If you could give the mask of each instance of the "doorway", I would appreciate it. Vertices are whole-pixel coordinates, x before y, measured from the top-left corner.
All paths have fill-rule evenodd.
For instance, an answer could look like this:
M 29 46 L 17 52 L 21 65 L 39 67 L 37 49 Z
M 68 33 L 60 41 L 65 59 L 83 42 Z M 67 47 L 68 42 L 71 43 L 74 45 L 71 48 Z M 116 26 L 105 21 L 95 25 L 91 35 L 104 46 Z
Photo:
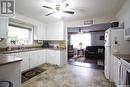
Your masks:
M 69 28 L 67 33 L 68 37 L 68 62 L 69 64 L 83 67 L 91 68 L 100 69 L 104 69 L 104 50 L 105 52 L 104 45 L 104 39 L 105 31 L 103 30 L 94 31 L 96 30 L 92 31 L 83 31 L 86 29 L 78 28 L 74 27 L 76 28 Z

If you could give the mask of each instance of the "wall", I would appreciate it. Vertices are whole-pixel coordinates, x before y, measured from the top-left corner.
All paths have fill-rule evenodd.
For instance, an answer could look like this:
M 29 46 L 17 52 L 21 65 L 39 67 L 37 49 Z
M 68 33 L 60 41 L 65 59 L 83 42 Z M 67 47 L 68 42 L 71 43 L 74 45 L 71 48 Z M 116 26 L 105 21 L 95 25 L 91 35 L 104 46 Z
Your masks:
M 93 24 L 97 24 L 106 23 L 111 23 L 113 21 L 117 20 L 116 17 L 101 17 L 99 18 L 87 19 L 81 20 L 69 21 L 65 21 L 65 26 L 68 27 L 80 27 L 84 25 L 84 21 L 89 20 L 93 20 Z
M 100 40 L 100 36 L 104 36 L 105 34 L 105 32 L 92 32 L 91 35 L 91 42 L 92 46 L 104 46 L 104 40 Z
M 120 10 L 117 15 L 117 17 L 120 22 L 120 24 L 124 22 L 129 19 L 130 19 L 130 0 L 126 0 L 126 1 Z M 126 24 L 125 26 L 127 26 Z
M 126 0 L 126 1 L 120 10 L 117 15 L 117 17 L 121 25 L 124 21 L 124 25 L 125 25 L 124 28 L 126 27 L 125 26 L 128 26 L 130 25 L 130 0 Z M 124 42 L 122 43 L 127 44 L 123 46 L 122 50 L 119 51 L 122 53 L 129 54 L 130 52 L 130 44 L 129 46 L 130 42 L 130 41 L 128 41 L 124 40 Z M 129 23 L 128 24 L 126 23 L 128 19 Z M 122 36 L 123 36 L 123 40 L 124 39 L 124 32 Z

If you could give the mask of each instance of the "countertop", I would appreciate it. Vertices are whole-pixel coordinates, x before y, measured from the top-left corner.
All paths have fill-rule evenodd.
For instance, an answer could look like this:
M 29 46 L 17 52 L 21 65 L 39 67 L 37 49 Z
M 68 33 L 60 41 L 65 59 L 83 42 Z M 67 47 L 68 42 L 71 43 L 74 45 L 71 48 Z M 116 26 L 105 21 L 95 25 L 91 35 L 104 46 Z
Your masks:
M 22 61 L 22 58 L 12 56 L 8 56 L 4 54 L 0 54 L 0 66 L 12 63 L 18 62 Z
M 114 56 L 120 59 L 122 58 L 123 59 L 129 59 L 130 61 L 130 54 L 113 54 Z
M 24 49 L 18 50 L 6 51 L 0 52 L 2 54 L 17 53 L 22 52 L 26 52 L 39 50 L 48 50 L 46 49 L 51 50 L 66 50 L 63 48 L 30 48 L 28 49 Z

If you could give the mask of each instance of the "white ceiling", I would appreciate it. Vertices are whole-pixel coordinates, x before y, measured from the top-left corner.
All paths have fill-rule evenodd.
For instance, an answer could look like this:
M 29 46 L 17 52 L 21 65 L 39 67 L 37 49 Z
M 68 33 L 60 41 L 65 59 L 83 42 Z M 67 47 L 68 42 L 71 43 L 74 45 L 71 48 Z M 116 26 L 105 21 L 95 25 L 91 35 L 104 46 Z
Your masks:
M 126 0 L 67 0 L 68 4 L 69 2 L 69 7 L 67 8 L 74 8 L 75 10 L 75 14 L 73 15 L 65 15 L 63 16 L 63 20 L 75 20 L 87 18 L 105 17 L 110 16 L 115 16 L 125 1 Z M 41 6 L 49 4 L 44 1 L 48 1 L 46 0 L 15 0 L 16 2 L 16 13 L 22 14 L 31 18 L 36 19 L 43 22 L 53 22 L 59 20 L 61 20 L 57 18 L 52 15 L 47 17 L 43 15 L 45 15 L 45 14 L 50 12 L 50 10 L 46 9 Z M 75 9 L 80 9 L 80 11 L 78 10 Z

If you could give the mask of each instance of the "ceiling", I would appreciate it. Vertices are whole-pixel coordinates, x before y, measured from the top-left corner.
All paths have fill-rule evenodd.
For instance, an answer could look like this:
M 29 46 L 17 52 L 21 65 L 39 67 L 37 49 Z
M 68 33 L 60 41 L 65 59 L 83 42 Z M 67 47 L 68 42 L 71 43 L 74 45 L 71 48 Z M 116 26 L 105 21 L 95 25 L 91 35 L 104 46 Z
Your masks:
M 63 20 L 68 20 L 66 21 L 73 20 L 77 20 L 82 19 L 102 17 L 115 16 L 125 1 L 126 0 L 67 0 L 67 4 L 68 2 L 69 4 L 68 10 L 69 8 L 73 8 L 74 11 L 75 9 L 75 14 L 73 15 L 67 15 L 65 13 L 62 19 Z M 54 15 L 48 16 L 43 16 L 46 14 L 52 11 L 47 9 L 46 9 L 41 6 L 45 5 L 49 5 L 50 4 L 45 1 L 49 1 L 48 2 L 51 0 L 15 0 L 16 4 L 16 13 L 18 13 L 29 17 L 40 21 L 48 23 L 49 22 L 53 22 L 58 20 L 62 20 L 53 16 Z

